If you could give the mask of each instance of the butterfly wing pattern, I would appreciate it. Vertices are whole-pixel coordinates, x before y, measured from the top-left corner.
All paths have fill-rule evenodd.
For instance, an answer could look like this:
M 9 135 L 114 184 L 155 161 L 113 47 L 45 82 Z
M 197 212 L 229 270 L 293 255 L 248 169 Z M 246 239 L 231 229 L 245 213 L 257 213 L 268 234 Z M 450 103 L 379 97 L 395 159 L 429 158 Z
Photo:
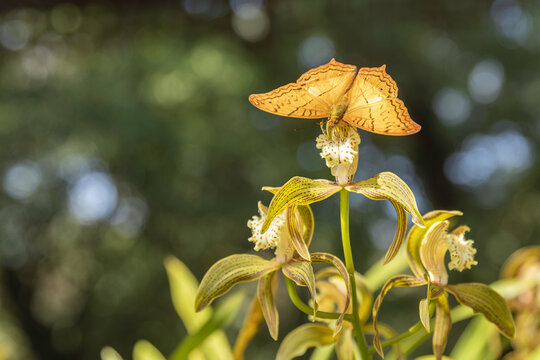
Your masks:
M 356 66 L 348 65 L 337 62 L 334 59 L 329 63 L 310 70 L 302 75 L 296 82 L 285 85 L 267 93 L 250 95 L 249 100 L 256 107 L 264 111 L 283 116 L 310 119 L 317 119 L 329 117 L 332 107 L 346 92 L 354 79 L 356 72 Z
M 385 65 L 380 67 L 370 68 L 361 68 L 358 73 L 351 88 L 348 93 L 349 101 L 348 108 L 344 115 L 343 120 L 356 127 L 379 134 L 388 135 L 407 135 L 415 133 L 419 131 L 421 127 L 412 120 L 403 102 L 397 98 L 398 88 L 395 82 L 385 71 Z
M 348 105 L 341 119 L 358 128 L 379 134 L 390 135 L 408 135 L 418 132 L 421 127 L 412 120 L 403 102 L 397 98 L 398 90 L 396 83 L 385 71 L 385 65 L 373 68 L 362 68 L 357 72 L 356 66 L 343 64 L 332 59 L 329 63 L 310 70 L 302 75 L 296 82 L 285 85 L 267 93 L 250 95 L 249 99 L 252 104 L 261 110 L 282 116 L 311 119 L 329 118 L 334 107 L 339 104 Z

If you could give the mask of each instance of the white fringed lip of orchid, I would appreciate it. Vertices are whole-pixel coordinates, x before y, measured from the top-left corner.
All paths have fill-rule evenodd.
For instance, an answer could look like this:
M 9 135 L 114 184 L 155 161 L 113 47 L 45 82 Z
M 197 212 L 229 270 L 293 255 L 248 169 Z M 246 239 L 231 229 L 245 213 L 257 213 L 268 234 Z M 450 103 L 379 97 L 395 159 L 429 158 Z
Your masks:
M 286 224 L 285 213 L 282 213 L 275 217 L 267 231 L 263 234 L 261 234 L 261 228 L 267 217 L 268 208 L 259 201 L 258 206 L 260 216 L 253 216 L 251 220 L 248 220 L 247 225 L 252 231 L 252 235 L 248 240 L 256 244 L 254 248 L 256 250 L 272 248 L 278 246 L 282 232 L 282 231 Z
M 327 130 L 316 138 L 316 147 L 321 150 L 321 157 L 325 159 L 326 166 L 330 168 L 333 176 L 335 176 L 337 184 L 345 184 L 351 181 L 356 170 L 358 159 L 358 148 L 361 141 L 357 129 L 341 121 L 336 126 L 327 124 Z
M 420 246 L 420 256 L 423 264 L 429 275 L 431 283 L 444 286 L 448 284 L 448 275 L 445 264 L 445 255 L 447 251 L 450 252 L 451 261 L 448 264 L 448 269 L 461 271 L 465 269 L 470 269 L 472 265 L 478 264 L 474 259 L 474 255 L 477 251 L 473 247 L 473 240 L 465 240 L 464 234 L 470 229 L 466 226 L 460 226 L 450 233 L 447 232 L 449 221 L 441 221 L 433 224 L 426 234 Z
M 465 269 L 470 269 L 472 265 L 477 265 L 477 261 L 474 260 L 474 255 L 476 254 L 476 250 L 473 246 L 474 240 L 465 240 L 465 233 L 470 230 L 467 226 L 460 226 L 447 236 L 448 245 L 448 249 L 452 260 L 449 262 L 448 267 L 451 270 L 463 271 Z

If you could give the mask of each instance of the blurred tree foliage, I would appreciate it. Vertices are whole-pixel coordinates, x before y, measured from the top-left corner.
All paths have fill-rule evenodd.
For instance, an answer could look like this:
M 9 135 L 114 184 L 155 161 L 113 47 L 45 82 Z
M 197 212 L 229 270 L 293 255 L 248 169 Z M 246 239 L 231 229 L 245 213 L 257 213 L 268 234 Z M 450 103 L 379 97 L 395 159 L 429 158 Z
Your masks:
M 213 0 L 157 3 L 28 2 L 5 3 L 0 18 L 0 156 L 3 184 L 0 212 L 0 258 L 1 262 L 0 357 L 15 359 L 95 359 L 103 346 L 112 345 L 127 357 L 136 340 L 144 337 L 168 354 L 185 333 L 171 307 L 162 258 L 171 253 L 183 260 L 199 278 L 216 259 L 248 248 L 246 220 L 256 213 L 256 200 L 271 198 L 258 190 L 265 185 L 278 186 L 293 175 L 329 178 L 312 140 L 320 130 L 314 122 L 277 118 L 254 109 L 246 99 L 250 93 L 266 91 L 296 79 L 302 72 L 336 57 L 339 61 L 364 66 L 387 65 L 414 120 L 424 127 L 418 135 L 402 138 L 387 138 L 363 132 L 358 177 L 367 178 L 382 170 L 393 171 L 413 185 L 421 211 L 439 208 L 463 210 L 478 249 L 479 267 L 467 274 L 453 275 L 455 281 L 473 278 L 488 282 L 495 280 L 502 262 L 511 251 L 539 240 L 540 199 L 537 148 L 540 136 L 540 36 L 540 3 L 505 0 L 473 2 L 309 1 Z M 362 271 L 383 254 L 392 237 L 396 222 L 382 204 L 359 200 L 351 212 L 355 256 Z M 317 222 L 314 246 L 340 253 L 336 223 L 338 214 L 336 205 L 315 206 Z M 272 358 L 277 348 L 265 331 L 258 335 L 257 358 Z M 302 315 L 290 315 L 281 326 L 291 329 Z M 393 316 L 411 320 L 415 315 L 397 311 Z

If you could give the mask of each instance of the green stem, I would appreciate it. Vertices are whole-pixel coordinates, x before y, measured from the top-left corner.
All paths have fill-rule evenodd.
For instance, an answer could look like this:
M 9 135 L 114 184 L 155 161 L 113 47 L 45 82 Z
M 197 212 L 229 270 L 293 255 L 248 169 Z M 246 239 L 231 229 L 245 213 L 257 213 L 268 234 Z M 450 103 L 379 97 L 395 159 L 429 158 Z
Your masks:
M 358 310 L 358 302 L 356 288 L 355 271 L 350 242 L 349 229 L 349 192 L 345 189 L 340 190 L 340 212 L 341 226 L 342 240 L 345 262 L 350 282 L 350 292 L 352 299 L 352 321 L 355 335 L 361 358 L 361 360 L 368 360 L 370 357 L 368 353 L 368 347 L 363 333 Z
M 285 278 L 286 284 L 290 299 L 297 308 L 308 315 L 312 316 L 314 313 L 314 309 L 302 301 L 297 292 L 294 281 L 286 277 Z M 321 311 L 316 311 L 315 316 L 316 318 L 331 319 L 338 319 L 341 314 Z M 352 317 L 349 313 L 344 316 L 344 320 L 352 322 Z
M 398 342 L 409 337 L 418 332 L 423 328 L 422 322 L 418 322 L 406 331 L 387 340 L 382 342 L 381 345 L 382 348 L 387 347 L 393 345 Z M 375 350 L 374 348 L 370 349 L 370 354 L 374 354 Z

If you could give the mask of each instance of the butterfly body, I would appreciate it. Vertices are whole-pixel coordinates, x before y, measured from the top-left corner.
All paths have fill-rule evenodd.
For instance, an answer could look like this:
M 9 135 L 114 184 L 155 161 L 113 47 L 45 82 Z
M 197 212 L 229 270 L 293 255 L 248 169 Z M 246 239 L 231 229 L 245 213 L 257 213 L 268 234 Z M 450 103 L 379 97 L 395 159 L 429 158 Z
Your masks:
M 385 72 L 385 65 L 374 68 L 363 68 L 357 69 L 356 66 L 340 63 L 332 59 L 329 63 L 310 70 L 301 76 L 296 83 L 287 84 L 267 93 L 250 95 L 249 100 L 255 106 L 264 111 L 283 116 L 311 119 L 327 118 L 333 125 L 342 120 L 358 128 L 379 134 L 390 135 L 408 135 L 420 131 L 420 126 L 411 119 L 403 102 L 397 98 L 397 86 L 393 79 Z

